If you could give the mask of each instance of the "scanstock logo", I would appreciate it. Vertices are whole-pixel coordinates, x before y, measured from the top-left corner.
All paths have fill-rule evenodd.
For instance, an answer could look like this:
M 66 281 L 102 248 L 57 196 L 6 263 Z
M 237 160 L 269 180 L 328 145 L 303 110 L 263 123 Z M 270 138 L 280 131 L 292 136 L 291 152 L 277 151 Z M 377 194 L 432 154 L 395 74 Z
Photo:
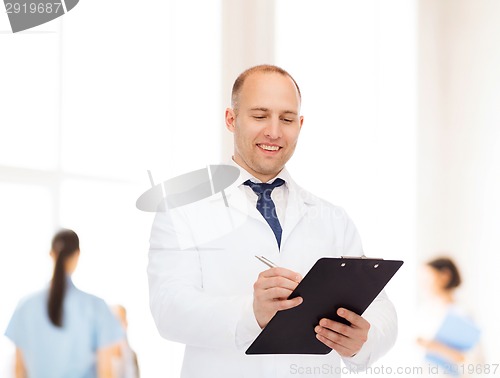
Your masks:
M 68 12 L 76 6 L 79 0 L 4 0 L 5 6 L 13 33 L 21 31 L 35 27 L 53 20 L 63 15 Z

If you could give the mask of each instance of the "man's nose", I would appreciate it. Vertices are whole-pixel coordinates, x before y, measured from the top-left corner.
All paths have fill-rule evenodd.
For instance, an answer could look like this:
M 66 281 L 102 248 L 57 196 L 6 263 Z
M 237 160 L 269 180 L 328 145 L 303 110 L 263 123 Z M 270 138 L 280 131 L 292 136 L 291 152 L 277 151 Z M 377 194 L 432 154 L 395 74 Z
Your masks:
M 266 127 L 265 132 L 266 137 L 270 138 L 271 139 L 277 139 L 281 137 L 281 126 L 280 121 L 278 117 L 270 117 L 269 122 Z

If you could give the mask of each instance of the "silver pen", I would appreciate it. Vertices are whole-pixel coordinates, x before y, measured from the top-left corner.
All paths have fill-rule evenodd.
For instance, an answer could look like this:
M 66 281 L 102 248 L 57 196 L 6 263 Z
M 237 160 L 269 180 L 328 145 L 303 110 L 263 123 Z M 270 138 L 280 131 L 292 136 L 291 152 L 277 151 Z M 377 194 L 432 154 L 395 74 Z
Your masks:
M 273 268 L 277 267 L 277 265 L 263 256 L 258 256 L 256 255 L 255 257 L 265 264 L 271 268 Z

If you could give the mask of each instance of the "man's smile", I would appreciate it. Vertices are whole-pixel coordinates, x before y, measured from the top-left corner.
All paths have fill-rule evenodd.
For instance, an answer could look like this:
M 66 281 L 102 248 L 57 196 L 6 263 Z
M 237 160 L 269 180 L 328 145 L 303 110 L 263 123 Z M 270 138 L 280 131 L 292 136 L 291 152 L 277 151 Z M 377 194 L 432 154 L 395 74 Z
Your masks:
M 279 150 L 283 147 L 277 146 L 279 145 L 269 144 L 257 144 L 257 146 L 261 149 L 265 151 L 274 152 Z

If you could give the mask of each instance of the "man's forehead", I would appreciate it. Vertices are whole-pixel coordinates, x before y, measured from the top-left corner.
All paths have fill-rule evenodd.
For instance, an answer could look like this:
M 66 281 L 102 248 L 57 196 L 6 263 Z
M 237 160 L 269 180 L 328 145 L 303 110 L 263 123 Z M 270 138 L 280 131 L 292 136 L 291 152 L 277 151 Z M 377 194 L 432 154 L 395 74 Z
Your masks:
M 253 72 L 248 75 L 245 80 L 243 84 L 242 89 L 243 90 L 247 87 L 258 84 L 263 84 L 267 83 L 269 79 L 276 79 L 280 80 L 287 81 L 296 89 L 293 80 L 287 75 L 278 72 L 256 71 L 258 72 Z
M 239 96 L 241 98 L 248 99 L 252 99 L 251 102 L 262 100 L 264 98 L 268 95 L 273 98 L 278 97 L 284 100 L 297 101 L 300 105 L 300 96 L 292 79 L 286 75 L 273 72 L 256 72 L 247 77 L 241 89 Z M 258 106 L 258 104 L 256 103 L 250 106 Z

